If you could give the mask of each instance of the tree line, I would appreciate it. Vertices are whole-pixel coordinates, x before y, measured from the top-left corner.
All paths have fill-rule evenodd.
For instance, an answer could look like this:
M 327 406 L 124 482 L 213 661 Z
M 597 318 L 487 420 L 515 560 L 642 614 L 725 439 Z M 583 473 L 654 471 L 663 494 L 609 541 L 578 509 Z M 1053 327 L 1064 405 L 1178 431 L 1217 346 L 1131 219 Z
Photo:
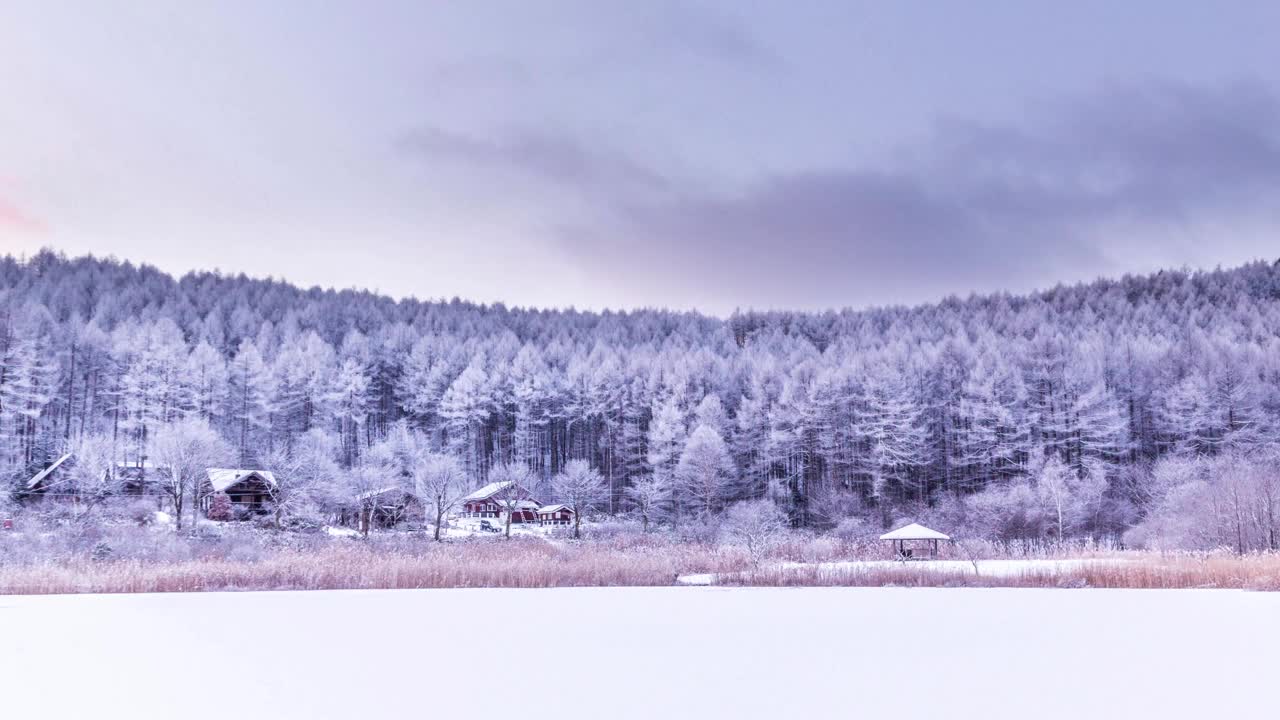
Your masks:
M 212 429 L 241 467 L 316 465 L 355 495 L 389 437 L 407 431 L 432 453 L 452 458 L 469 488 L 516 467 L 534 492 L 552 497 L 551 480 L 577 460 L 602 478 L 601 510 L 674 525 L 718 515 L 734 501 L 770 499 L 799 527 L 884 526 L 901 517 L 944 514 L 951 525 L 983 523 L 983 533 L 1003 537 L 1113 536 L 1144 522 L 1158 509 L 1161 467 L 1229 458 L 1249 464 L 1276 448 L 1280 417 L 1280 265 L 1260 261 L 1227 271 L 1174 271 L 1066 286 L 1026 295 L 955 296 L 930 305 L 805 313 L 740 311 L 724 319 L 689 312 L 540 310 L 452 301 L 397 300 L 365 291 L 304 289 L 281 281 L 199 271 L 175 278 L 147 265 L 48 252 L 0 260 L 0 466 L 11 490 L 72 447 L 94 441 L 121 462 L 149 461 L 165 428 L 192 421 Z

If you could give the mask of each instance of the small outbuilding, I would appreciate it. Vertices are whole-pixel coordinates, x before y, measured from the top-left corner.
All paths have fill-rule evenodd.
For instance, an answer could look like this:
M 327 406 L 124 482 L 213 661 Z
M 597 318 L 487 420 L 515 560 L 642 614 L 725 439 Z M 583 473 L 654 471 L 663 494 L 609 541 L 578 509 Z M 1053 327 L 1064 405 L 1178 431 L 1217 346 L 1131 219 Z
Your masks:
M 881 540 L 890 541 L 894 550 L 895 558 L 905 560 L 935 559 L 938 553 L 939 541 L 950 541 L 950 536 L 916 523 L 912 523 L 879 536 Z
M 553 504 L 541 507 L 537 511 L 538 523 L 543 526 L 567 526 L 573 523 L 574 510 L 562 504 Z

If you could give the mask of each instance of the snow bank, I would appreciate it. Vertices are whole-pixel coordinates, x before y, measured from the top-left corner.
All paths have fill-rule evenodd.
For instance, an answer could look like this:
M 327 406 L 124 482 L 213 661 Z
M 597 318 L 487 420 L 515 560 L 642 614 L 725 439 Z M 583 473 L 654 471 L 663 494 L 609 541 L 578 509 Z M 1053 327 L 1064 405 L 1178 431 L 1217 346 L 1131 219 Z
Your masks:
M 0 597 L 0 673 L 4 716 L 33 720 L 48 718 L 318 718 L 491 716 L 507 702 L 519 703 L 519 718 L 940 718 L 1151 718 L 1266 717 L 1275 707 L 1269 640 L 1280 636 L 1280 594 L 1219 591 L 1023 590 L 859 588 L 575 588 L 554 590 L 359 591 L 93 596 Z M 470 617 L 500 618 L 503 626 L 525 629 L 555 628 L 558 642 L 500 651 L 489 639 L 476 639 Z M 223 677 L 227 668 L 241 668 L 228 692 L 210 694 L 191 678 Z M 531 702 L 554 692 L 557 702 Z M 262 631 L 248 632 L 246 618 Z

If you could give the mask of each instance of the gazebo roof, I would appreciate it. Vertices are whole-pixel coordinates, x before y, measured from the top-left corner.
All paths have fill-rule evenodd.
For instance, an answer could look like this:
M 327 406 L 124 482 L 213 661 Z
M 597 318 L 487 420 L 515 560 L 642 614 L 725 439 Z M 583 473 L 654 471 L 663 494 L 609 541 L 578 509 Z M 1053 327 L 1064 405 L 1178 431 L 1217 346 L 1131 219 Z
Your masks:
M 950 536 L 915 523 L 913 523 L 879 536 L 881 540 L 950 540 Z

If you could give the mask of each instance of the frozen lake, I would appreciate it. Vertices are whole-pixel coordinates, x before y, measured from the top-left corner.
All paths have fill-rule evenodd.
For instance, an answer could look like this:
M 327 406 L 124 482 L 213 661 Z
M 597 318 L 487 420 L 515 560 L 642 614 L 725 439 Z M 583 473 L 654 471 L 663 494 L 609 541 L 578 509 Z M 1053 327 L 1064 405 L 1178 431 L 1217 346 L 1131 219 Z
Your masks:
M 1274 653 L 1280 641 L 1280 595 L 1231 591 L 693 587 L 526 590 L 457 590 L 20 597 L 0 596 L 0 716 L 8 718 L 232 718 L 493 717 L 554 718 L 1054 718 L 1109 717 L 1149 718 L 1262 717 L 1278 712 Z

